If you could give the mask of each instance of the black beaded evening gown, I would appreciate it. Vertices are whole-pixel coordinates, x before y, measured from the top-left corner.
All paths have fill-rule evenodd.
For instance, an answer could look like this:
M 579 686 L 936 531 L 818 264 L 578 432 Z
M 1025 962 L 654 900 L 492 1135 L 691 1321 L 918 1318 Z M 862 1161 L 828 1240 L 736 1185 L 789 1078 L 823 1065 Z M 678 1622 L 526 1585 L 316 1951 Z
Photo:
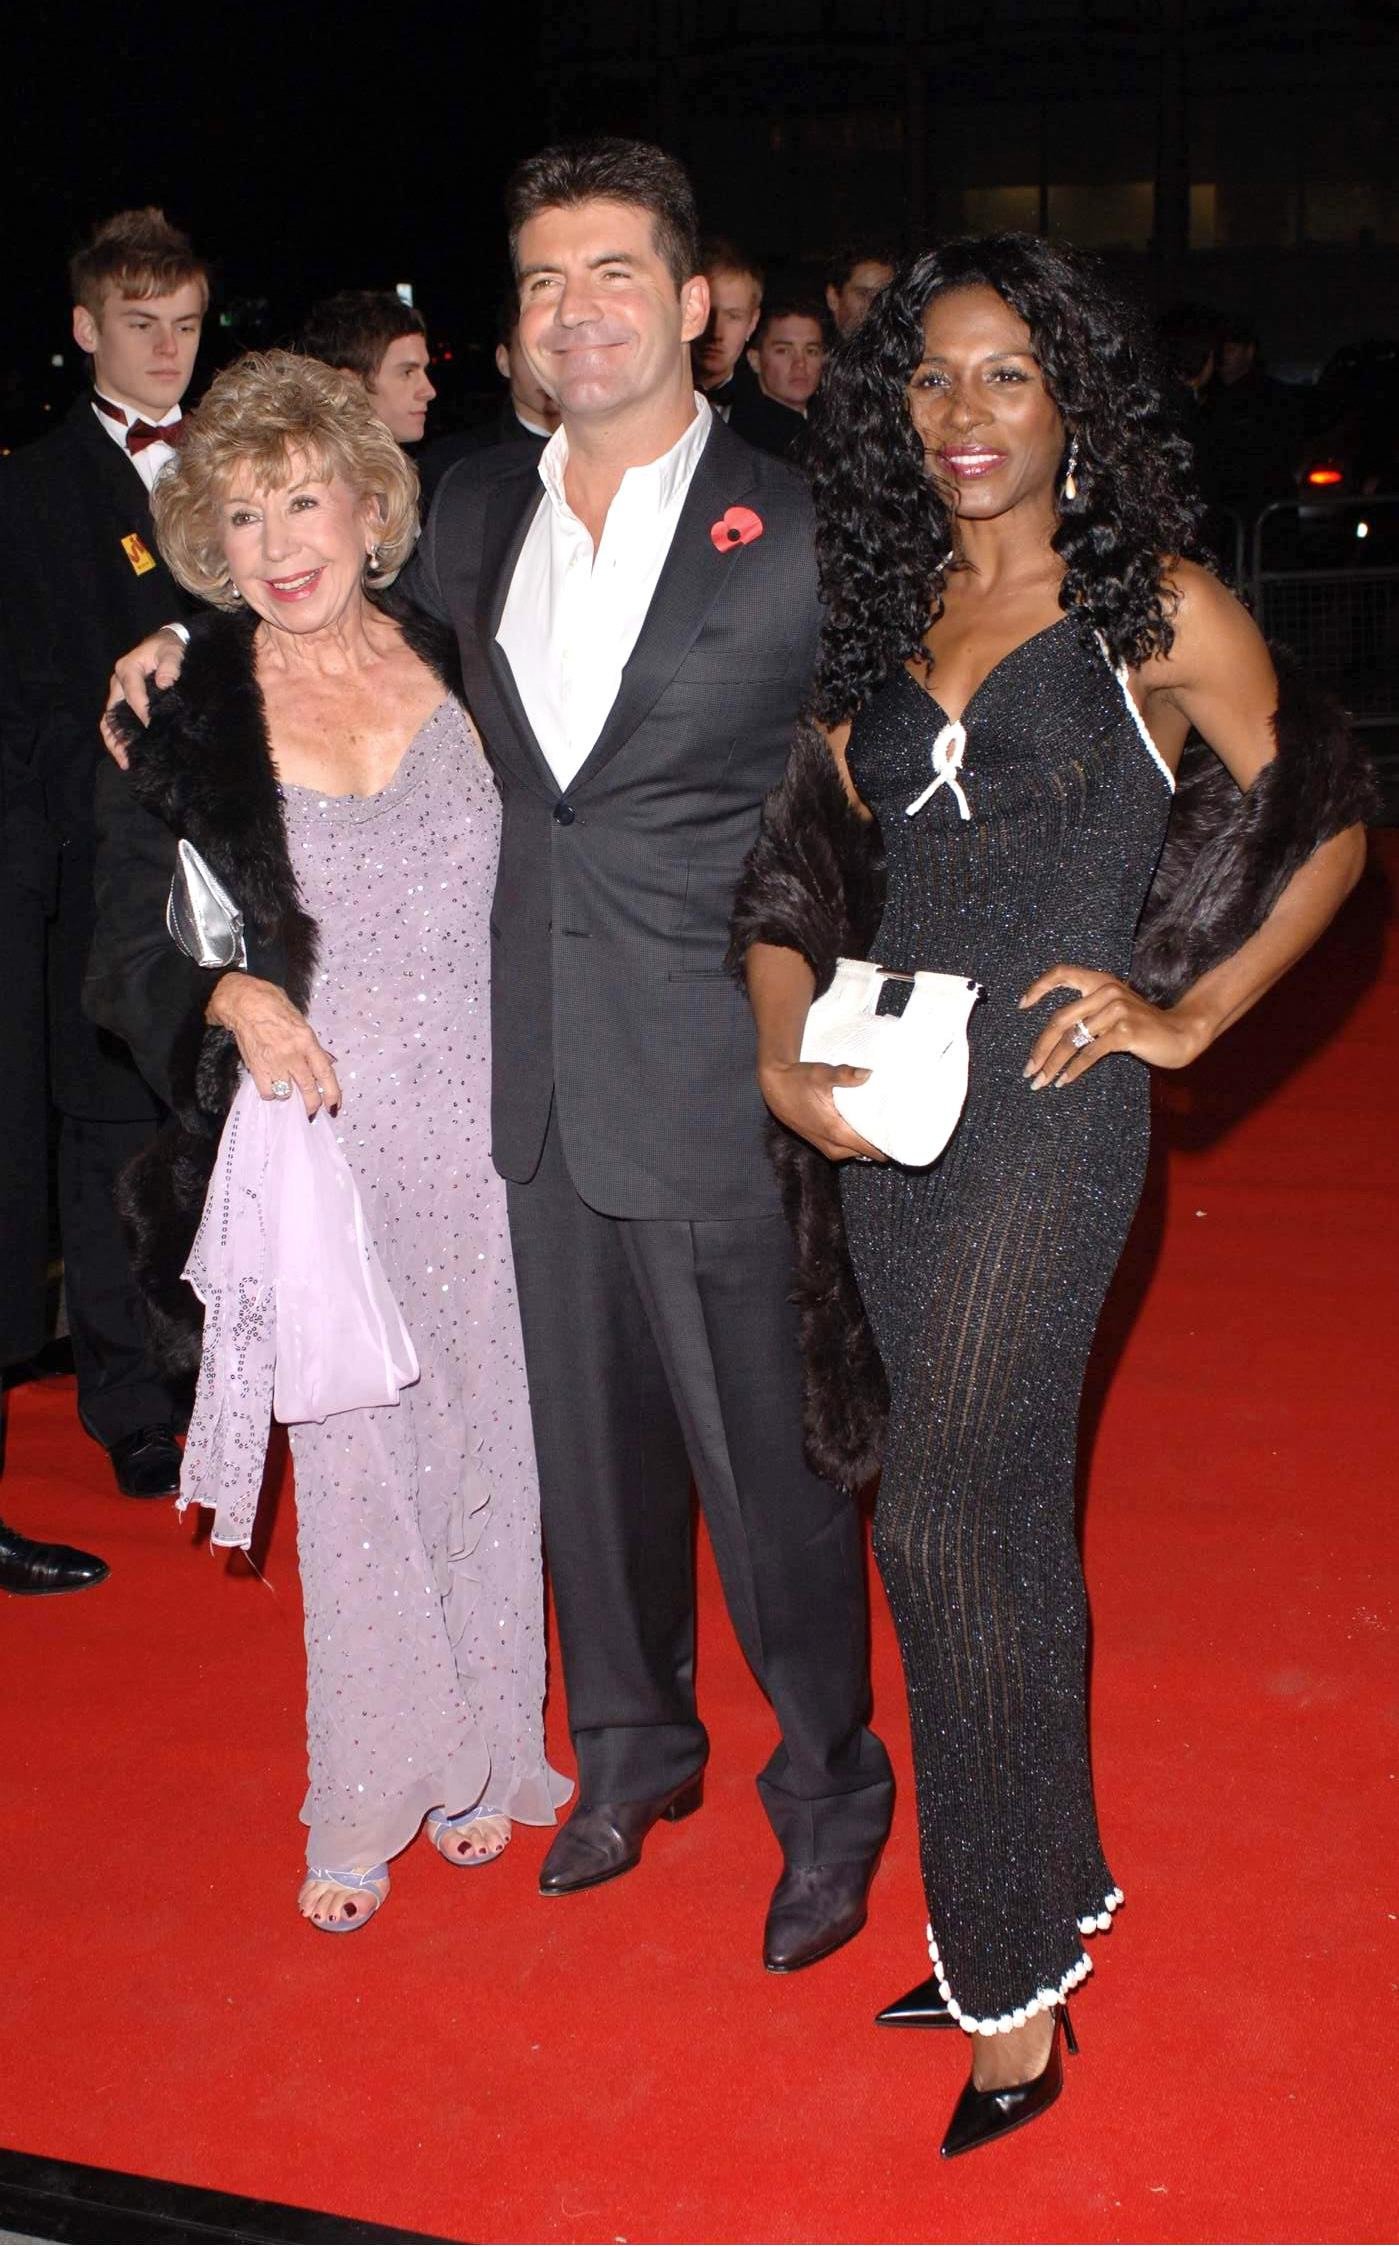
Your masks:
M 891 1411 L 874 1544 L 899 1635 L 912 1715 L 921 1845 L 934 1967 L 953 2014 L 967 2028 L 1007 2030 L 1061 1997 L 1090 1970 L 1080 1936 L 1107 1924 L 1120 1899 L 1099 1841 L 1087 1750 L 1085 1699 L 1086 1598 L 1074 1527 L 1074 1466 L 1081 1387 L 1093 1331 L 1142 1188 L 1148 1137 L 1148 1069 L 1130 1056 L 1109 1056 L 1067 1090 L 1032 1093 L 1022 1073 L 1032 1038 L 1065 993 L 1021 1014 L 1016 1001 L 1038 974 L 1060 961 L 1127 975 L 1135 927 L 1164 837 L 1173 785 L 1118 674 L 1068 615 L 1012 651 L 983 682 L 956 726 L 912 675 L 901 669 L 858 717 L 849 746 L 850 773 L 881 826 L 889 864 L 886 911 L 871 955 L 899 971 L 929 968 L 976 978 L 986 990 L 970 1021 L 971 1081 L 965 1113 L 942 1159 L 928 1171 L 845 1164 L 841 1186 L 852 1260 L 890 1382 Z

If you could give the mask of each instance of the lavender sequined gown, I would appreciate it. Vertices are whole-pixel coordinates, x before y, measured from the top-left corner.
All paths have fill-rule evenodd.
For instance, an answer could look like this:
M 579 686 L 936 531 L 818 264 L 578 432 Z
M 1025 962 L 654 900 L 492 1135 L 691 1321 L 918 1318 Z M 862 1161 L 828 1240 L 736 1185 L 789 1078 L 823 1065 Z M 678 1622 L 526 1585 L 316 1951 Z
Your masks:
M 330 797 L 290 785 L 284 791 L 286 834 L 304 905 L 320 926 L 320 960 L 308 1014 L 323 1044 L 335 1055 L 344 1101 L 335 1126 L 361 1195 L 369 1227 L 420 1359 L 421 1378 L 394 1407 L 355 1411 L 291 1429 L 308 1665 L 308 1863 L 339 1868 L 383 1862 L 410 1840 L 430 1807 L 459 1811 L 482 1804 L 526 1823 L 549 1824 L 571 1787 L 545 1763 L 542 1729 L 545 1660 L 538 1492 L 503 1185 L 490 1165 L 489 910 L 501 822 L 495 788 L 469 723 L 456 703 L 446 702 L 420 727 L 389 786 L 372 797 Z

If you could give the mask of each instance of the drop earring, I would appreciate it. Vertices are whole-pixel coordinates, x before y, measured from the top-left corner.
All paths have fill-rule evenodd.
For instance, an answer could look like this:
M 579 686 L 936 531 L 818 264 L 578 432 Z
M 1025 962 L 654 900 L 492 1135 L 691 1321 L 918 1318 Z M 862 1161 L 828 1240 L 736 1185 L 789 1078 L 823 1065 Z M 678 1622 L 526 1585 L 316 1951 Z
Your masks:
M 1078 495 L 1076 472 L 1079 450 L 1077 435 L 1071 439 L 1062 487 L 1061 496 L 1064 501 L 1071 502 L 1075 501 Z
M 367 550 L 366 565 L 367 573 L 373 575 L 378 572 L 380 565 L 380 550 L 377 544 Z

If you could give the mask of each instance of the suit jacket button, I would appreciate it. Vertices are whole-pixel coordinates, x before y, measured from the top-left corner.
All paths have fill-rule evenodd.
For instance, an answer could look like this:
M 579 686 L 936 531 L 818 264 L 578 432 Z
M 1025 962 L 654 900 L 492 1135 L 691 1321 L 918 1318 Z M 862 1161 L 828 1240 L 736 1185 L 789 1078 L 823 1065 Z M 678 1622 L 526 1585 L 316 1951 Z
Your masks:
M 562 826 L 567 826 L 574 822 L 576 815 L 574 808 L 565 800 L 561 798 L 554 807 L 553 816 L 556 823 Z

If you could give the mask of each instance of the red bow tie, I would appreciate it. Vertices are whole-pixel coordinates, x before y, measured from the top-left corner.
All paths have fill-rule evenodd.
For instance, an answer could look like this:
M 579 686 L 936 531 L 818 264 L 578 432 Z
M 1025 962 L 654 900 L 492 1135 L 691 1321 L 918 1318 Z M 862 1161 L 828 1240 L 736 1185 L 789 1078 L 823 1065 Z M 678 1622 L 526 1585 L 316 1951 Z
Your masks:
M 177 449 L 182 440 L 184 425 L 183 417 L 177 417 L 173 422 L 157 426 L 137 418 L 125 431 L 125 447 L 134 457 L 150 444 L 160 442 Z M 93 397 L 98 410 L 110 419 L 125 424 L 125 411 L 94 392 Z
M 158 427 L 138 419 L 126 431 L 125 443 L 128 452 L 134 456 L 153 443 L 162 443 L 178 449 L 184 430 L 183 416 Z

